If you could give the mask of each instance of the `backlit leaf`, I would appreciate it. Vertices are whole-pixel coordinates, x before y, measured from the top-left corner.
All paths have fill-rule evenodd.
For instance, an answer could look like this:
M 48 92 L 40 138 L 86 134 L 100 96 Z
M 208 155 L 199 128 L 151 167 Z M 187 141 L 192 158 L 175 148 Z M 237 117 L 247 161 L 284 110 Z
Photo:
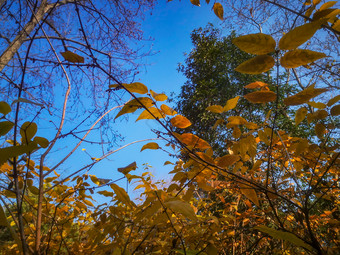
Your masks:
M 329 106 L 331 106 L 340 100 L 340 95 L 338 95 L 334 97 L 328 101 L 327 106 L 331 107 Z
M 200 6 L 200 0 L 190 0 L 193 5 Z
M 108 192 L 110 191 L 102 190 L 104 191 L 99 191 L 96 193 L 103 195 L 107 197 L 113 197 L 114 193 L 112 192 Z
M 307 108 L 303 107 L 299 108 L 296 112 L 295 117 L 295 125 L 298 125 L 304 120 L 306 116 L 308 111 L 307 112 Z
M 243 118 L 239 116 L 230 116 L 229 118 L 228 116 L 228 121 L 227 128 L 231 128 L 235 126 L 247 124 L 248 122 Z
M 113 189 L 113 190 L 116 195 L 116 197 L 118 200 L 118 201 L 123 203 L 128 206 L 132 207 L 136 207 L 135 203 L 134 202 L 130 200 L 129 196 L 124 189 L 118 186 L 118 185 L 114 183 L 109 186 Z
M 244 94 L 244 99 L 245 98 L 252 103 L 265 103 L 275 101 L 277 96 L 275 95 L 277 94 L 271 91 L 256 91 L 254 92 L 249 93 L 245 95 Z
M 283 50 L 289 50 L 296 49 L 296 48 L 304 43 L 312 37 L 315 33 L 321 26 L 323 22 L 324 21 L 316 21 L 308 23 L 307 23 L 301 26 L 297 27 L 290 31 L 281 38 L 279 42 L 279 48 Z
M 315 90 L 314 85 L 311 86 L 300 92 L 295 95 L 289 97 L 283 100 L 286 105 L 299 105 L 305 103 L 306 103 L 311 99 L 327 91 L 327 89 L 323 88 L 316 89 Z
M 45 138 L 37 136 L 35 138 L 34 136 L 34 141 L 43 148 L 47 148 L 49 144 L 49 141 Z
M 338 1 L 330 1 L 328 2 L 327 2 L 321 5 L 319 9 L 320 10 L 328 9 L 329 8 L 335 5 Z
M 266 87 L 269 85 L 260 81 L 256 81 L 256 82 L 251 83 L 243 87 L 249 89 L 254 89 L 259 88 Z
M 161 107 L 160 107 L 164 114 L 172 116 L 178 113 L 170 107 L 164 104 L 162 104 Z
M 70 51 L 64 51 L 66 52 L 61 52 L 61 54 L 67 62 L 68 61 L 74 63 L 84 63 L 84 57 L 80 56 L 77 54 Z
M 178 116 L 173 117 L 170 121 L 173 126 L 178 128 L 182 128 L 183 129 L 188 127 L 191 126 L 192 123 L 185 117 L 181 115 L 176 115 Z
M 0 113 L 2 113 L 4 115 L 9 114 L 7 113 L 11 112 L 11 108 L 9 104 L 7 102 L 3 101 L 1 101 L 0 104 Z
M 220 168 L 221 167 L 225 168 L 231 166 L 237 162 L 240 158 L 239 156 L 235 155 L 226 155 L 222 157 L 218 160 L 217 164 Z
M 313 251 L 313 249 L 310 245 L 306 243 L 295 235 L 291 233 L 270 228 L 266 226 L 261 225 L 254 228 L 259 230 L 261 230 L 260 231 L 270 235 L 272 237 L 278 239 L 287 241 L 300 247 L 303 247 L 310 251 Z
M 286 68 L 294 68 L 311 63 L 319 59 L 326 57 L 326 54 L 319 52 L 309 50 L 297 49 L 292 51 L 286 52 L 284 56 L 282 57 L 280 61 L 282 66 Z
M 266 55 L 259 55 L 240 64 L 235 70 L 241 73 L 252 74 L 260 74 L 268 71 L 274 66 L 275 62 L 274 58 L 270 56 Z
M 33 138 L 37 131 L 37 125 L 33 122 L 24 122 L 20 129 L 20 134 L 24 143 L 28 143 Z
M 330 9 L 319 10 L 315 12 L 313 16 L 313 20 L 321 20 L 321 21 L 325 20 L 329 20 L 335 17 L 340 13 L 340 9 L 334 9 L 330 8 Z
M 251 34 L 242 36 L 235 38 L 232 42 L 239 48 L 243 51 L 251 54 L 260 55 L 266 54 L 275 51 L 276 42 L 275 41 L 270 35 L 267 35 L 262 33 L 259 33 L 255 34 Z
M 238 101 L 240 97 L 241 96 L 237 96 L 237 97 L 231 99 L 227 101 L 226 105 L 223 107 L 223 111 L 225 112 L 233 109 L 237 106 Z
M 9 121 L 2 121 L 4 122 L 0 122 L 0 136 L 4 136 L 5 135 L 13 128 L 14 125 L 15 124 Z
M 325 125 L 321 123 L 317 123 L 314 128 L 315 130 L 315 132 L 318 138 L 321 139 L 322 139 L 325 133 L 326 133 L 326 129 Z
M 148 88 L 143 84 L 139 82 L 133 82 L 135 83 L 127 84 L 123 83 L 122 85 L 129 91 L 133 93 L 146 94 L 148 92 Z M 109 88 L 114 88 L 119 89 L 119 88 L 123 89 L 119 84 L 115 84 L 113 85 L 109 85 Z
M 206 110 L 207 110 L 214 113 L 222 113 L 223 111 L 223 107 L 220 105 L 213 105 L 206 108 Z
M 204 150 L 205 149 L 211 148 L 211 147 L 208 142 L 198 137 L 197 136 L 190 133 L 185 133 L 181 135 L 176 136 L 180 139 L 180 141 L 189 146 L 197 148 Z
M 155 91 L 150 90 L 150 93 L 155 100 L 158 101 L 163 101 L 167 100 L 168 97 L 164 94 L 160 94 L 153 92 Z
M 156 150 L 154 149 L 159 149 L 159 145 L 158 144 L 154 142 L 151 142 L 146 144 L 142 147 L 141 151 L 142 151 L 146 149 L 151 149 Z
M 255 190 L 254 189 L 249 187 L 249 186 L 242 184 L 244 185 L 240 185 L 240 189 L 241 193 L 254 203 L 256 205 L 259 207 L 260 205 L 259 206 L 259 201 Z
M 311 101 L 311 102 L 306 103 L 314 108 L 322 109 L 326 108 L 326 105 L 323 103 L 319 102 L 315 102 Z
M 335 106 L 331 108 L 330 112 L 332 116 L 336 116 L 340 115 L 340 103 L 339 105 L 335 105 Z
M 163 113 L 158 109 L 154 107 L 150 108 L 148 110 L 144 110 L 139 116 L 136 121 L 143 119 L 156 119 L 154 118 L 160 119 L 165 117 Z
M 182 214 L 184 216 L 189 219 L 193 221 L 197 221 L 197 218 L 195 213 L 193 209 L 190 205 L 189 203 L 183 201 L 177 200 L 172 200 L 174 201 L 169 201 L 164 203 L 165 206 L 173 211 L 173 212 Z
M 132 162 L 132 163 L 125 167 L 119 168 L 117 170 L 125 175 L 129 173 L 129 172 L 137 169 L 137 165 L 136 162 Z M 144 149 L 144 146 L 143 147 Z
M 223 7 L 220 3 L 216 2 L 213 6 L 213 9 L 216 16 L 223 21 L 223 14 L 224 12 Z
M 131 100 L 124 105 L 120 111 L 116 116 L 115 119 L 118 118 L 118 117 L 128 113 L 132 113 L 136 111 L 137 109 L 142 108 L 142 104 L 143 105 L 146 107 L 150 107 L 154 105 L 154 103 L 150 98 L 146 97 L 139 97 L 141 98 Z

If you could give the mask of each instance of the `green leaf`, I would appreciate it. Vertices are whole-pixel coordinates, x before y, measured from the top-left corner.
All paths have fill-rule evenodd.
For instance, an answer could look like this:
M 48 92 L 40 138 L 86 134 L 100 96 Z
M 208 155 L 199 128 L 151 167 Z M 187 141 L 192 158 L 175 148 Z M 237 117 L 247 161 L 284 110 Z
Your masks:
M 266 55 L 259 55 L 240 64 L 235 70 L 241 73 L 252 74 L 260 74 L 268 71 L 274 66 L 275 62 L 274 58 L 270 56 Z
M 4 136 L 5 135 L 13 128 L 14 125 L 15 124 L 9 121 L 2 121 L 4 122 L 0 122 L 0 136 Z
M 23 143 L 28 143 L 33 138 L 37 131 L 37 125 L 33 122 L 25 122 L 21 127 L 20 132 L 21 137 L 22 135 L 22 139 Z
M 287 241 L 291 243 L 297 245 L 295 246 L 303 247 L 310 251 L 314 251 L 313 250 L 312 246 L 311 246 L 295 235 L 291 233 L 284 231 L 282 231 L 267 227 L 267 226 L 262 225 L 254 228 L 255 229 L 260 230 L 260 231 L 268 234 L 274 238 Z
M 297 49 L 296 50 L 290 51 L 285 53 L 285 54 L 281 59 L 281 65 L 286 68 L 294 68 L 311 63 L 317 60 L 322 58 L 327 57 L 327 55 L 323 53 L 309 50 Z
M 223 7 L 220 3 L 216 2 L 213 6 L 213 9 L 216 16 L 223 21 L 223 14 L 224 12 Z
M 1 205 L 0 206 L 0 225 L 3 226 L 7 227 L 12 237 L 15 241 L 18 247 L 18 251 L 19 250 L 21 254 L 22 252 L 22 244 L 18 235 L 14 229 L 13 229 L 11 225 L 8 221 L 5 213 Z
M 49 144 L 49 141 L 45 138 L 37 136 L 35 138 L 34 136 L 34 141 L 43 148 L 47 148 Z
M 37 103 L 33 101 L 23 98 L 19 98 L 15 100 L 14 100 L 11 105 L 13 106 L 14 104 L 18 103 L 18 102 L 31 104 L 36 105 L 42 107 L 44 107 L 43 104 Z
M 34 150 L 38 148 L 37 144 L 34 142 L 32 142 L 27 145 L 25 145 L 13 146 L 4 148 L 0 148 L 0 165 L 4 164 L 7 160 L 8 160 L 26 153 L 30 153 Z
M 177 200 L 172 200 L 174 201 L 169 201 L 164 203 L 164 205 L 173 211 L 173 212 L 182 214 L 182 215 L 191 220 L 196 221 L 197 221 L 197 218 L 195 213 L 193 209 L 190 205 L 189 203 L 183 201 Z
M 11 108 L 9 104 L 7 102 L 3 101 L 1 101 L 0 104 L 0 113 L 2 113 L 4 115 L 9 114 L 7 113 L 11 112 Z
M 259 33 L 255 34 L 251 34 L 242 36 L 235 38 L 232 42 L 239 48 L 243 51 L 251 54 L 260 55 L 266 54 L 275 51 L 276 43 L 274 39 L 269 35 L 267 35 L 262 33 Z
M 80 56 L 77 54 L 70 51 L 64 51 L 66 52 L 61 52 L 61 54 L 67 62 L 68 61 L 74 63 L 84 63 L 84 57 Z
M 315 22 L 308 23 L 301 26 L 295 28 L 283 36 L 279 42 L 279 48 L 283 50 L 289 50 L 296 49 L 296 48 L 304 43 L 311 38 L 324 22 L 325 21 L 313 21 Z
M 142 147 L 141 151 L 142 151 L 146 149 L 151 149 L 156 150 L 154 149 L 159 149 L 159 145 L 158 144 L 154 142 L 151 142 L 146 144 Z

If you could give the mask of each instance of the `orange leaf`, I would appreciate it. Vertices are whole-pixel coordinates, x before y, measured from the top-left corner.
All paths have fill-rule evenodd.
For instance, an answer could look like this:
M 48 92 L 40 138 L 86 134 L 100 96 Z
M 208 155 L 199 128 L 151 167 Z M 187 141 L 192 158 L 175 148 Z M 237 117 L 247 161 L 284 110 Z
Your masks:
M 268 86 L 268 84 L 258 81 L 251 83 L 243 87 L 249 89 L 254 89 Z
M 235 155 L 226 155 L 222 157 L 218 160 L 217 164 L 219 167 L 223 167 L 223 168 L 231 166 L 237 162 L 240 158 L 239 156 Z
M 271 91 L 256 91 L 251 93 L 250 93 L 244 96 L 244 98 L 245 98 L 252 103 L 265 103 L 273 101 L 275 101 L 277 96 L 275 95 L 277 94 Z
M 191 124 L 191 122 L 185 117 L 181 115 L 178 115 L 176 116 L 170 120 L 171 124 L 175 127 L 180 128 L 186 128 L 190 126 Z

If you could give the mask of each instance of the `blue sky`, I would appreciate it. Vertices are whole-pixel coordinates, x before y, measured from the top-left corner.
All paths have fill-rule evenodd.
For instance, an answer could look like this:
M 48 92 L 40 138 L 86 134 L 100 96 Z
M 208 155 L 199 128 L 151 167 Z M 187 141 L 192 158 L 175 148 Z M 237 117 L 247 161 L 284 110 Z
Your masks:
M 147 15 L 142 27 L 146 38 L 151 37 L 154 39 L 144 47 L 152 47 L 153 52 L 158 52 L 158 53 L 143 60 L 147 65 L 140 73 L 137 80 L 143 83 L 156 92 L 165 92 L 169 97 L 171 92 L 179 93 L 181 85 L 185 83 L 185 78 L 182 74 L 177 72 L 178 63 L 184 62 L 184 52 L 189 53 L 192 47 L 190 38 L 190 34 L 194 29 L 205 25 L 210 22 L 218 26 L 222 23 L 215 15 L 212 10 L 212 4 L 208 5 L 204 2 L 201 7 L 194 6 L 188 1 L 174 1 L 167 3 L 163 0 L 156 5 L 151 15 Z M 111 156 L 111 161 L 100 162 L 91 172 L 101 178 L 116 179 L 123 175 L 117 172 L 117 167 L 122 167 L 136 161 L 139 168 L 136 173 L 141 173 L 143 169 L 142 164 L 147 163 L 152 166 L 151 171 L 157 179 L 164 179 L 169 180 L 170 178 L 167 174 L 171 170 L 170 166 L 164 167 L 163 165 L 166 160 L 175 160 L 168 157 L 166 153 L 160 150 L 147 150 L 141 152 L 139 151 L 146 142 L 133 145 Z M 140 110 L 134 114 L 130 115 L 128 123 L 122 119 L 117 119 L 116 123 L 119 130 L 125 137 L 125 144 L 136 140 L 156 137 L 149 129 L 160 128 L 154 120 L 142 120 L 136 123 L 135 121 L 140 113 Z M 118 184 L 125 187 L 126 180 L 118 183 Z M 164 147 L 164 143 L 159 143 L 160 147 Z

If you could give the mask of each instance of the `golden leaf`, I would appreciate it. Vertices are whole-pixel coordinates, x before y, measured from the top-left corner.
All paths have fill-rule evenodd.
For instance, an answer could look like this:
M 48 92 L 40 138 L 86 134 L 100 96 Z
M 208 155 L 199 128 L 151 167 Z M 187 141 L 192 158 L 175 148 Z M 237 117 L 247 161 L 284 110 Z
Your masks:
M 314 87 L 314 85 L 311 86 L 300 92 L 295 95 L 289 97 L 283 100 L 286 105 L 299 105 L 305 103 L 306 103 L 311 99 L 327 91 L 328 90 L 324 88 L 316 89 Z
M 243 87 L 249 89 L 254 89 L 258 88 L 267 87 L 268 85 L 268 84 L 258 81 L 251 83 Z
M 277 94 L 271 91 L 254 91 L 256 92 L 249 93 L 245 95 L 244 94 L 244 99 L 245 98 L 252 103 L 265 103 L 273 101 L 275 101 L 277 96 L 275 95 Z
M 335 105 L 335 106 L 331 108 L 330 112 L 332 116 L 336 116 L 340 115 L 340 105 Z
M 162 104 L 161 107 L 160 107 L 164 114 L 172 116 L 176 114 L 177 114 L 177 112 L 168 106 L 164 104 Z
M 178 116 L 173 117 L 170 121 L 173 126 L 178 128 L 182 128 L 183 129 L 189 127 L 191 124 L 191 122 L 185 117 L 181 115 L 176 115 Z
M 228 118 L 228 124 L 226 126 L 227 128 L 231 128 L 239 125 L 243 125 L 248 123 L 245 119 L 239 116 L 231 116 L 229 117 Z
M 260 55 L 266 54 L 275 51 L 276 42 L 275 41 L 270 35 L 267 35 L 262 33 L 259 33 L 255 34 L 251 34 L 242 36 L 235 38 L 232 42 L 239 48 L 243 51 L 251 54 Z
M 213 6 L 213 8 L 215 15 L 223 21 L 223 11 L 224 13 L 223 6 L 221 4 L 216 2 Z
M 202 150 L 206 149 L 211 148 L 211 147 L 208 142 L 198 137 L 197 136 L 190 133 L 185 133 L 181 135 L 177 135 L 177 136 L 180 140 L 180 141 L 189 146 L 196 148 L 202 149 Z
M 139 97 L 141 98 L 134 99 L 126 103 L 121 110 L 116 116 L 115 119 L 122 115 L 135 112 L 137 109 L 142 108 L 142 104 L 143 105 L 148 108 L 154 105 L 154 103 L 150 98 L 146 97 Z
M 340 100 L 340 95 L 338 95 L 334 97 L 328 101 L 327 106 L 331 107 L 329 106 L 331 106 Z
M 326 108 L 326 105 L 324 103 L 318 102 L 312 102 L 314 101 L 306 103 L 314 108 L 322 109 Z
M 338 1 L 331 1 L 327 2 L 321 5 L 319 9 L 321 11 L 329 8 L 335 5 Z
M 333 29 L 339 32 L 340 32 L 340 19 L 336 21 L 335 21 L 333 25 L 332 26 Z
M 163 101 L 167 100 L 167 96 L 164 94 L 160 94 L 153 92 L 155 91 L 150 90 L 150 93 L 155 100 L 158 101 Z
M 237 126 L 236 125 L 233 129 L 233 131 L 232 136 L 236 139 L 240 138 L 241 134 L 242 134 L 240 128 Z
M 116 184 L 112 183 L 110 186 L 113 190 L 116 195 L 117 200 L 123 203 L 128 206 L 132 207 L 136 207 L 135 203 L 134 202 L 130 200 L 129 196 L 124 189 L 120 187 Z
M 330 9 L 319 10 L 315 12 L 313 16 L 313 20 L 320 20 L 322 21 L 331 19 L 335 17 L 340 13 L 340 9 L 334 9 L 330 8 Z
M 139 116 L 136 121 L 143 119 L 156 119 L 154 118 L 160 119 L 165 117 L 165 115 L 158 109 L 154 107 L 152 107 L 147 110 L 144 110 Z
M 240 158 L 239 156 L 235 155 L 226 155 L 222 157 L 218 160 L 217 164 L 220 168 L 221 167 L 225 168 L 231 166 L 237 162 Z
M 237 104 L 240 97 L 241 96 L 237 96 L 237 97 L 231 99 L 227 101 L 226 105 L 223 108 L 223 112 L 225 112 L 231 110 L 236 107 Z
M 290 51 L 285 53 L 285 54 L 281 59 L 281 65 L 286 68 L 295 68 L 304 65 L 308 64 L 322 58 L 326 57 L 326 54 L 319 52 L 309 50 L 295 49 L 297 50 Z
M 240 64 L 235 70 L 241 73 L 252 74 L 260 74 L 268 71 L 274 66 L 275 62 L 274 58 L 270 56 L 266 55 L 259 55 Z
M 173 201 L 168 201 L 163 204 L 174 212 L 182 214 L 184 216 L 189 219 L 193 221 L 197 221 L 198 220 L 194 211 L 190 204 L 186 202 L 178 200 L 171 200 Z
M 241 183 L 240 188 L 241 193 L 254 203 L 256 205 L 259 207 L 259 202 L 256 192 L 253 188 L 251 188 L 247 185 L 242 184 Z
M 299 108 L 296 112 L 295 117 L 295 125 L 298 125 L 303 121 L 307 114 L 307 108 L 303 107 Z
M 214 113 L 222 113 L 223 111 L 223 107 L 219 105 L 213 105 L 206 108 L 206 110 L 207 110 Z
M 224 123 L 225 121 L 222 119 L 218 119 L 220 120 L 217 120 L 212 128 L 212 129 L 216 129 L 218 125 L 220 125 Z
M 159 149 L 159 145 L 158 144 L 154 142 L 151 142 L 146 144 L 142 147 L 141 151 L 142 151 L 146 149 L 151 149 L 156 150 L 154 149 Z
M 200 0 L 190 0 L 193 5 L 200 6 Z
M 84 63 L 84 57 L 80 56 L 79 55 L 74 53 L 70 51 L 64 51 L 66 52 L 61 52 L 61 54 L 67 62 L 68 61 L 74 63 Z
M 318 138 L 321 139 L 322 139 L 324 135 L 326 132 L 326 126 L 325 128 L 324 124 L 320 123 L 317 123 L 315 126 L 315 132 Z
M 134 82 L 136 83 L 126 84 L 124 83 L 122 84 L 126 90 L 127 89 L 130 92 L 134 93 L 145 94 L 148 92 L 148 88 L 143 84 L 139 82 Z M 124 88 L 118 84 L 112 84 L 114 85 L 109 85 L 109 88 L 120 89 Z
M 312 21 L 314 22 L 307 23 L 301 26 L 297 27 L 290 31 L 281 38 L 279 42 L 279 48 L 283 50 L 287 50 L 296 49 L 296 48 L 304 43 L 312 37 L 315 33 L 321 26 L 324 21 Z

